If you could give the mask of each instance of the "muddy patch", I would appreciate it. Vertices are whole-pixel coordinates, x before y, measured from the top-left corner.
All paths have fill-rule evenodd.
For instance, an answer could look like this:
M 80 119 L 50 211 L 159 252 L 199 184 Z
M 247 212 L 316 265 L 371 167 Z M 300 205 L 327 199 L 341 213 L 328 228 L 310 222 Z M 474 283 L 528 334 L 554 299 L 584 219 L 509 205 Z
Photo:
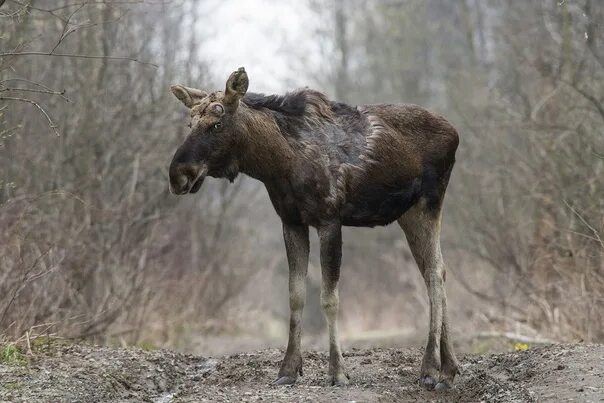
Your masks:
M 304 374 L 294 386 L 281 387 L 269 386 L 275 377 L 283 352 L 273 349 L 213 358 L 207 358 L 161 350 L 152 351 L 73 345 L 56 347 L 53 351 L 38 353 L 24 362 L 0 366 L 0 401 L 122 401 L 127 402 L 144 401 L 162 403 L 210 401 L 281 401 L 322 402 L 341 401 L 470 402 L 477 401 L 504 402 L 559 401 L 569 400 L 596 401 L 604 400 L 604 345 L 552 345 L 521 352 L 484 355 L 468 355 L 461 357 L 462 373 L 458 378 L 454 389 L 444 393 L 426 392 L 417 385 L 422 352 L 414 349 L 353 349 L 344 354 L 351 381 L 348 387 L 332 387 L 327 385 L 327 354 L 322 352 L 307 352 L 304 356 Z

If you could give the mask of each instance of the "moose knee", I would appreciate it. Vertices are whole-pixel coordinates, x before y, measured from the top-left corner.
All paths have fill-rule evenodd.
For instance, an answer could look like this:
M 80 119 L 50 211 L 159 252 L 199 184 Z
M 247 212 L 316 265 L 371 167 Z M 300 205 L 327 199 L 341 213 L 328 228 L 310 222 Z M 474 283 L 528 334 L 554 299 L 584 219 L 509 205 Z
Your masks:
M 436 266 L 434 267 L 429 267 L 424 270 L 424 279 L 427 287 L 433 286 L 438 287 L 443 286 L 444 284 L 446 274 L 444 266 Z
M 305 303 L 305 295 L 300 292 L 295 292 L 290 295 L 290 309 L 293 311 L 303 310 Z
M 337 294 L 334 290 L 334 292 L 326 293 L 325 292 L 321 294 L 321 305 L 323 312 L 327 315 L 337 313 L 339 303 L 339 299 Z

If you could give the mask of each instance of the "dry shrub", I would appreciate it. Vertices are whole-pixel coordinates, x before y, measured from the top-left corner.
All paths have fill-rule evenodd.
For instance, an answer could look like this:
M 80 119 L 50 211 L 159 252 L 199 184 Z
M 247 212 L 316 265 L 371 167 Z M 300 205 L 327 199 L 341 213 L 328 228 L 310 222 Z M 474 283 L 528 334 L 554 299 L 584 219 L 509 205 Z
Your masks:
M 502 22 L 493 29 L 498 38 L 494 61 L 511 68 L 501 67 L 496 84 L 487 92 L 483 89 L 474 103 L 460 106 L 458 110 L 467 124 L 466 143 L 460 159 L 462 169 L 452 191 L 466 208 L 455 207 L 456 224 L 463 225 L 468 232 L 456 242 L 456 247 L 483 263 L 493 279 L 486 284 L 472 283 L 473 274 L 468 275 L 467 288 L 498 306 L 515 321 L 553 338 L 596 341 L 604 339 L 604 250 L 602 246 L 604 200 L 603 193 L 604 162 L 601 155 L 604 145 L 601 128 L 604 117 L 604 102 L 599 96 L 604 88 L 603 50 L 584 38 L 596 34 L 594 23 L 604 10 L 600 7 L 590 8 L 588 3 L 542 7 L 534 3 L 502 7 Z M 459 75 L 461 85 L 472 85 L 485 67 L 477 67 L 472 73 Z M 457 96 L 465 92 L 464 88 L 453 86 L 452 93 Z M 487 88 L 488 77 L 484 75 L 483 88 Z
M 0 334 L 15 339 L 30 329 L 46 323 L 46 331 L 69 337 L 82 337 L 104 342 L 119 339 L 133 344 L 146 337 L 145 332 L 157 324 L 163 331 L 186 322 L 202 323 L 219 315 L 226 302 L 239 292 L 255 272 L 241 269 L 252 259 L 249 246 L 242 242 L 236 251 L 228 245 L 246 233 L 234 225 L 243 205 L 232 203 L 239 192 L 252 201 L 257 188 L 244 181 L 229 189 L 222 184 L 209 184 L 197 203 L 170 195 L 167 188 L 167 168 L 171 154 L 184 135 L 187 115 L 169 93 L 169 85 L 180 79 L 200 86 L 209 81 L 195 51 L 199 39 L 192 32 L 183 36 L 181 30 L 194 24 L 198 2 L 183 2 L 178 5 L 101 2 L 78 4 L 64 0 L 55 8 L 34 8 L 10 3 L 0 31 L 4 48 L 17 50 L 46 49 L 73 55 L 94 55 L 100 58 L 15 56 L 0 59 L 0 89 L 36 103 L 7 99 L 0 107 L 2 193 L 0 197 Z M 161 70 L 137 61 L 108 58 L 115 55 L 130 55 L 140 61 L 163 60 Z M 234 219 L 233 225 L 225 224 L 225 214 Z M 44 112 L 59 127 L 51 128 Z

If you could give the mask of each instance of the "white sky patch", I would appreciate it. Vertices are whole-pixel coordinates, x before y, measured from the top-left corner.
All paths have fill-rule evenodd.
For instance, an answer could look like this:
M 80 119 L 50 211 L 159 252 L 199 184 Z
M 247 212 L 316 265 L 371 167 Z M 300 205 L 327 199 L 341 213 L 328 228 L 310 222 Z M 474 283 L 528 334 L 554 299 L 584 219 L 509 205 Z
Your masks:
M 311 54 L 317 55 L 313 45 L 308 39 L 310 26 L 312 22 L 312 14 L 304 0 L 250 0 L 232 1 L 218 0 L 203 3 L 204 10 L 211 10 L 211 18 L 203 18 L 198 28 L 204 37 L 199 54 L 209 63 L 211 73 L 218 82 L 226 79 L 230 73 L 241 66 L 245 67 L 250 79 L 250 92 L 281 93 L 294 88 L 310 85 L 309 78 L 302 69 L 296 67 L 301 59 L 317 59 Z

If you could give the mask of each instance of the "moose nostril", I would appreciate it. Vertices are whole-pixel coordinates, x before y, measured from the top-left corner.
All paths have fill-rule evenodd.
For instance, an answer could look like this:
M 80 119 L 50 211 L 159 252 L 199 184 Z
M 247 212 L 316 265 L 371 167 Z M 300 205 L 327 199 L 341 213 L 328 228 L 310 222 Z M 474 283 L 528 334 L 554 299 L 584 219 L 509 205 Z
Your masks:
M 184 194 L 190 192 L 197 182 L 199 184 L 198 189 L 201 184 L 199 181 L 200 177 L 204 177 L 207 170 L 206 165 L 199 165 L 188 163 L 173 163 L 170 167 L 170 190 L 175 194 Z
M 183 175 L 181 176 L 179 176 L 177 180 L 177 187 L 179 188 L 183 188 L 187 185 L 189 181 L 187 177 Z
M 185 176 L 179 176 L 174 180 L 170 181 L 169 189 L 171 193 L 178 195 L 180 195 L 188 192 L 189 190 L 189 181 L 187 177 Z

